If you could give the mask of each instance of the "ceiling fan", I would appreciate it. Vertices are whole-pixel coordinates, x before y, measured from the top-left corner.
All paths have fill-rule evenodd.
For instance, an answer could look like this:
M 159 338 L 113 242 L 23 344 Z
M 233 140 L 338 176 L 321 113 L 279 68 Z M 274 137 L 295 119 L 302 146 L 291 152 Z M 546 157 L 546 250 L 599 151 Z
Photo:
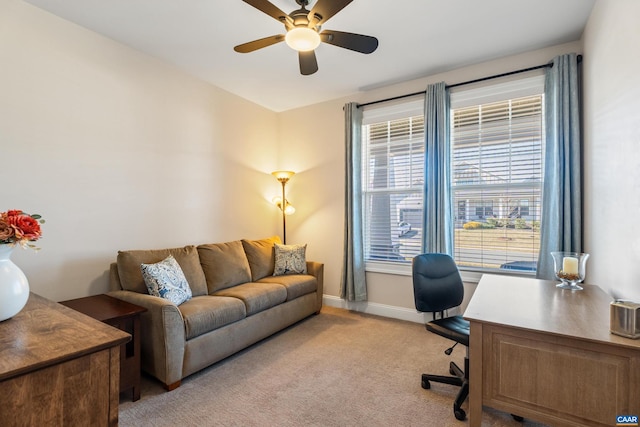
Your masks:
M 366 54 L 374 52 L 378 46 L 378 41 L 375 37 L 352 33 L 328 30 L 321 30 L 321 25 L 354 0 L 318 0 L 310 12 L 306 7 L 310 0 L 296 0 L 296 3 L 302 7 L 287 14 L 267 0 L 242 0 L 246 3 L 254 7 L 284 24 L 286 31 L 285 35 L 279 34 L 245 43 L 234 47 L 235 52 L 247 53 L 284 41 L 293 49 L 298 51 L 300 71 L 302 75 L 309 75 L 314 73 L 319 69 L 314 49 L 322 42 Z

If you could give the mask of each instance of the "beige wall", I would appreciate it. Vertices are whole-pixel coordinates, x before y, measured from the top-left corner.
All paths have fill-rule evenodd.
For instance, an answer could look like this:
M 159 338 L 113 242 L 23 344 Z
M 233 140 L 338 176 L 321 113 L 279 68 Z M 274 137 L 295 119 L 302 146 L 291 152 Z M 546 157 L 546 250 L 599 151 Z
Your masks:
M 587 266 L 589 282 L 598 284 L 615 296 L 640 301 L 640 171 L 640 36 L 640 2 L 633 0 L 598 0 L 593 10 L 583 37 L 585 54 L 584 71 L 585 111 L 584 115 L 585 137 L 585 194 L 586 250 L 592 254 Z
M 0 211 L 14 208 L 44 215 L 46 220 L 40 253 L 17 249 L 11 259 L 27 274 L 32 290 L 55 301 L 107 291 L 106 271 L 119 249 L 143 249 L 268 236 L 278 232 L 277 210 L 268 202 L 280 189 L 269 172 L 277 168 L 277 114 L 190 77 L 161 62 L 17 0 L 0 0 Z

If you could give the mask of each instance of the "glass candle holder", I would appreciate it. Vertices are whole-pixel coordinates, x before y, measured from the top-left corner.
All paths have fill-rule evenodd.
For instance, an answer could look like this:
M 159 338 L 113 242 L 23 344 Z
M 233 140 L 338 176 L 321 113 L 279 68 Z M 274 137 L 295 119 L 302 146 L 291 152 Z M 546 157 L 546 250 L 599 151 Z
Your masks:
M 582 290 L 583 288 L 579 284 L 584 280 L 586 273 L 586 262 L 589 257 L 589 254 L 576 252 L 551 252 L 554 262 L 554 272 L 557 279 L 561 281 L 557 286 L 558 288 L 574 290 Z

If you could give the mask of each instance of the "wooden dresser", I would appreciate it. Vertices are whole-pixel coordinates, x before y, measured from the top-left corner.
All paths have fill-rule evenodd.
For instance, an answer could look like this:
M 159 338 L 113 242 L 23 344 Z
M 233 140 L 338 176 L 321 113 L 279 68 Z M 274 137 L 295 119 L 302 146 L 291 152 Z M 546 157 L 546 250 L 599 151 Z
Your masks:
M 81 426 L 116 426 L 118 422 L 120 345 L 128 341 L 131 335 L 35 294 L 31 293 L 28 303 L 22 311 L 12 318 L 0 323 L 0 418 L 3 426 Z

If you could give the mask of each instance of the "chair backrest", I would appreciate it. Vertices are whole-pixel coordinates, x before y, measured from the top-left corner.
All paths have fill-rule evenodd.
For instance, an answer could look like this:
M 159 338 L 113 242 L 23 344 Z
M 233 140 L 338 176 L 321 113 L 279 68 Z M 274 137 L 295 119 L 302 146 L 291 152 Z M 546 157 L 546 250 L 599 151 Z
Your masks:
M 464 295 L 464 286 L 456 264 L 452 257 L 446 254 L 436 253 L 426 253 L 414 257 L 412 263 L 412 271 L 415 305 L 417 310 L 421 312 L 440 312 L 458 306 L 462 303 Z

